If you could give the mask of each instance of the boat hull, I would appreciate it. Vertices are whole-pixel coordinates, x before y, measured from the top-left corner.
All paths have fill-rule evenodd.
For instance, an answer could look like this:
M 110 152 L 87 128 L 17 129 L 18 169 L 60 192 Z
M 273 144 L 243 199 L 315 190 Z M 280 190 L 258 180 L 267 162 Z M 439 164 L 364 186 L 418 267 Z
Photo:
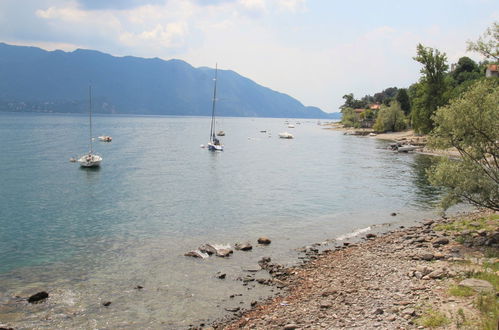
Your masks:
M 212 143 L 208 143 L 208 150 L 213 151 L 223 151 L 223 145 L 216 145 Z
M 293 139 L 294 137 L 293 135 L 287 132 L 282 132 L 284 133 L 279 133 L 279 138 L 286 139 Z
M 98 155 L 84 155 L 78 159 L 78 163 L 79 163 L 81 167 L 89 168 L 94 167 L 99 167 L 102 161 L 102 157 Z

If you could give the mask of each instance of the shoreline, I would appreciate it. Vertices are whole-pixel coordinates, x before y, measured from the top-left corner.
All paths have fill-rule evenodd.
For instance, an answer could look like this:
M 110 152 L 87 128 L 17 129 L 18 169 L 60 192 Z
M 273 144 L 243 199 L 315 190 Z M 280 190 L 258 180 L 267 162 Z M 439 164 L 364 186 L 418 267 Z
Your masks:
M 467 218 L 475 219 L 498 214 L 490 211 L 472 211 L 449 218 L 425 219 L 418 224 L 407 228 L 402 227 L 379 234 L 369 233 L 363 235 L 356 240 L 348 239 L 340 246 L 319 252 L 317 248 L 309 247 L 304 251 L 309 259 L 302 264 L 286 268 L 273 264 L 269 269 L 272 284 L 285 289 L 274 296 L 258 303 L 254 302 L 251 309 L 213 322 L 210 327 L 199 327 L 194 329 L 255 329 L 278 328 L 290 329 L 313 328 L 354 328 L 358 329 L 395 328 L 407 329 L 418 328 L 417 322 L 432 308 L 444 311 L 453 322 L 458 309 L 463 310 L 469 320 L 480 321 L 476 311 L 471 308 L 469 299 L 448 296 L 448 288 L 474 266 L 463 262 L 472 256 L 476 258 L 481 246 L 467 246 L 457 242 L 457 236 L 441 231 L 438 227 Z M 493 220 L 494 229 L 485 235 L 499 235 L 498 220 Z M 491 248 L 499 250 L 499 236 Z M 499 259 L 494 259 L 491 263 L 499 263 Z
M 343 127 L 343 125 L 338 123 L 334 123 L 330 124 L 325 124 L 323 128 L 330 130 L 341 131 L 345 134 L 350 133 L 349 135 L 368 137 L 391 142 L 398 142 L 422 147 L 418 150 L 415 150 L 416 153 L 435 156 L 444 156 L 454 158 L 459 158 L 460 154 L 457 150 L 453 149 L 442 150 L 430 149 L 426 147 L 427 139 L 427 135 L 421 135 L 415 134 L 413 129 L 398 132 L 380 133 L 378 134 L 374 133 L 373 129 L 362 128 L 356 129 Z M 369 136 L 370 132 L 376 135 Z

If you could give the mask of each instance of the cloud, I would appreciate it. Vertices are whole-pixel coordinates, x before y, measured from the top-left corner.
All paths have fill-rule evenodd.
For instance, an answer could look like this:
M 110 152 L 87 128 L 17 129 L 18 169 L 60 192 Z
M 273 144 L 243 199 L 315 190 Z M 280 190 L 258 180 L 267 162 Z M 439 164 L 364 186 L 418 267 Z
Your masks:
M 206 66 L 218 62 L 222 68 L 233 70 L 261 84 L 297 98 L 305 104 L 318 106 L 327 111 L 335 111 L 342 102 L 342 95 L 352 92 L 359 97 L 377 92 L 390 86 L 406 87 L 419 78 L 419 64 L 412 60 L 418 42 L 448 54 L 449 62 L 454 62 L 463 55 L 476 56 L 465 52 L 465 40 L 475 40 L 498 14 L 493 1 L 484 1 L 477 4 L 470 0 L 456 0 L 460 6 L 449 0 L 438 2 L 430 13 L 418 4 L 400 6 L 391 0 L 384 0 L 385 6 L 368 2 L 361 7 L 347 2 L 291 0 L 28 0 L 0 0 L 0 40 L 9 43 L 40 46 L 47 49 L 60 48 L 66 50 L 81 48 L 94 49 L 120 56 L 129 55 L 169 59 L 173 57 L 184 59 L 195 66 Z
M 134 47 L 154 42 L 157 46 L 169 48 L 182 46 L 184 42 L 184 39 L 188 32 L 187 25 L 183 22 L 176 22 L 172 23 L 169 23 L 165 25 L 158 24 L 153 29 L 140 32 L 136 34 L 129 32 L 125 32 L 120 35 L 119 40 L 125 44 Z
M 277 6 L 281 9 L 291 12 L 305 11 L 306 7 L 306 0 L 277 0 Z
M 139 7 L 144 5 L 144 0 L 77 0 L 81 8 L 87 10 L 107 10 L 105 9 L 114 10 L 121 10 L 134 8 Z M 163 4 L 168 0 L 148 0 L 146 4 L 152 5 L 156 5 Z

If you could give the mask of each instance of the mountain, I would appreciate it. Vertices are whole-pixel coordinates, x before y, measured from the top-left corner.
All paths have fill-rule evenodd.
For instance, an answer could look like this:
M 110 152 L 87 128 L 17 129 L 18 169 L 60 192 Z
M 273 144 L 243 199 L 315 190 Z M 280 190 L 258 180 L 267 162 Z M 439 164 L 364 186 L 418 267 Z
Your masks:
M 195 68 L 183 61 L 174 59 L 166 61 L 156 58 L 149 59 L 128 56 L 118 57 L 96 51 L 79 49 L 72 52 L 57 51 L 46 51 L 36 47 L 16 46 L 0 43 L 0 111 L 75 112 L 87 112 L 88 84 L 92 84 L 92 98 L 94 111 L 100 113 L 138 114 L 159 115 L 211 115 L 214 69 L 202 67 Z M 262 86 L 230 70 L 219 70 L 217 86 L 217 115 L 224 116 L 271 117 L 302 118 L 332 118 L 317 107 L 306 107 L 297 100 L 287 95 Z

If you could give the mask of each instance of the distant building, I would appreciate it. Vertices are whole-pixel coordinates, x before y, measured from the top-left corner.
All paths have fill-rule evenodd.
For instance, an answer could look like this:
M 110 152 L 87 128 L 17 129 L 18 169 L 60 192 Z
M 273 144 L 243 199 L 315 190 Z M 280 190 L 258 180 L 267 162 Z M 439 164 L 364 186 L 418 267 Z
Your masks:
M 369 105 L 369 109 L 374 110 L 379 110 L 380 108 L 380 104 L 374 103 L 376 104 L 371 104 Z
M 490 66 L 489 64 L 486 70 L 486 77 L 499 77 L 499 65 L 495 64 L 491 64 Z
M 360 114 L 364 112 L 366 109 L 360 108 L 356 108 L 358 109 L 354 109 L 354 111 L 356 114 Z

